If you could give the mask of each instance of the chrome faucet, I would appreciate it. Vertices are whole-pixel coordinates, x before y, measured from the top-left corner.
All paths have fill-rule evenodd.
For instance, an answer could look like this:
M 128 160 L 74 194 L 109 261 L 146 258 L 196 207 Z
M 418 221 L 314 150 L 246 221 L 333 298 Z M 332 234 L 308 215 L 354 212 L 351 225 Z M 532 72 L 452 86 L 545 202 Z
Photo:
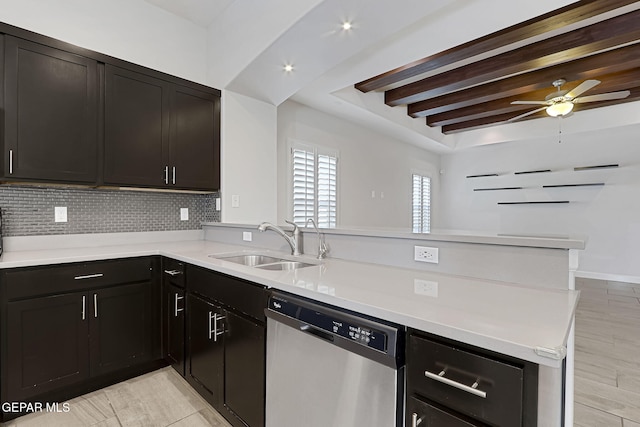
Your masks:
M 318 238 L 318 253 L 317 258 L 319 259 L 323 259 L 328 251 L 328 249 L 326 243 L 324 239 L 324 234 L 321 234 L 313 218 L 309 218 L 306 223 L 305 225 L 311 222 L 317 234 Z
M 268 222 L 264 222 L 259 225 L 257 229 L 261 232 L 264 232 L 268 230 L 271 230 L 281 235 L 287 242 L 290 246 L 292 255 L 297 256 L 302 254 L 300 250 L 300 232 L 298 226 L 294 223 L 285 219 L 285 223 L 286 222 L 294 227 L 292 235 L 290 236 L 283 230 L 279 227 Z

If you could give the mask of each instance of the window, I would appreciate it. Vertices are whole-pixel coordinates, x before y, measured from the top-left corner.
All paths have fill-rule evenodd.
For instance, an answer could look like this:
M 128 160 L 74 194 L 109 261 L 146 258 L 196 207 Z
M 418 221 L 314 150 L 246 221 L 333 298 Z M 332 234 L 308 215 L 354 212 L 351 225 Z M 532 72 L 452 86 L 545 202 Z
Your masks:
M 313 147 L 293 147 L 292 152 L 293 174 L 293 222 L 300 226 L 305 226 L 309 218 L 314 219 L 319 228 L 335 228 L 337 221 L 337 154 L 319 154 L 317 149 Z
M 417 174 L 413 174 L 412 177 L 413 186 L 412 197 L 412 215 L 413 233 L 430 233 L 430 179 L 429 177 Z

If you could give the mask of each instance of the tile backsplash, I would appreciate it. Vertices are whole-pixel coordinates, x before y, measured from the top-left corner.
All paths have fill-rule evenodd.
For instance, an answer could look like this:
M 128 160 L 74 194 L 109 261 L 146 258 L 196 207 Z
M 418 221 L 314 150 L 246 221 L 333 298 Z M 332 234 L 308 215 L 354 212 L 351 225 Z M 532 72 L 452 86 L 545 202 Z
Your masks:
M 215 200 L 219 194 L 201 194 L 83 188 L 21 185 L 2 185 L 0 189 L 0 208 L 2 212 L 3 236 L 20 236 L 148 231 L 188 230 L 201 229 L 201 222 L 220 222 L 220 212 L 215 210 Z M 68 222 L 54 222 L 54 207 L 67 207 Z M 180 220 L 180 208 L 189 208 L 189 219 L 185 221 Z

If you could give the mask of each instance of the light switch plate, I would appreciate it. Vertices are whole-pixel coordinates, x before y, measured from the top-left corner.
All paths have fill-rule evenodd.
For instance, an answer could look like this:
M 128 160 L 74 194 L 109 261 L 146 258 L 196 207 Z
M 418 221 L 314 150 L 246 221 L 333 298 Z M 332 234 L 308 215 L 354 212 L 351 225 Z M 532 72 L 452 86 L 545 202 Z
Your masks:
M 180 208 L 180 220 L 183 221 L 187 221 L 189 218 L 189 212 L 188 208 Z
M 67 207 L 55 207 L 54 210 L 54 218 L 55 222 L 67 222 Z
M 243 232 L 243 241 L 246 241 L 251 242 L 252 240 L 252 232 Z
M 232 208 L 239 208 L 240 206 L 240 200 L 239 195 L 232 195 L 231 198 L 231 202 Z
M 221 209 L 221 200 L 219 197 L 215 199 L 215 209 L 216 211 L 220 211 Z

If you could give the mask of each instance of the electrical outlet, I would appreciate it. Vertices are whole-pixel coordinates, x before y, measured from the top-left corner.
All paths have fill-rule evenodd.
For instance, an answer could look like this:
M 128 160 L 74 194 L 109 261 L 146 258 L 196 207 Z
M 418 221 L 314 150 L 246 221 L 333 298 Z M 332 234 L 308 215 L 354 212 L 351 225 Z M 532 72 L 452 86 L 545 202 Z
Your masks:
M 252 240 L 252 232 L 243 232 L 243 241 L 246 241 L 251 242 Z
M 67 207 L 55 207 L 54 210 L 54 221 L 57 222 L 67 222 Z
M 438 263 L 439 261 L 438 248 L 418 246 L 414 246 L 414 259 L 415 261 L 431 263 Z
M 180 219 L 181 221 L 185 221 L 189 220 L 189 212 L 188 208 L 180 208 Z
M 414 293 L 420 295 L 438 298 L 438 282 L 422 280 L 420 279 L 414 279 Z

